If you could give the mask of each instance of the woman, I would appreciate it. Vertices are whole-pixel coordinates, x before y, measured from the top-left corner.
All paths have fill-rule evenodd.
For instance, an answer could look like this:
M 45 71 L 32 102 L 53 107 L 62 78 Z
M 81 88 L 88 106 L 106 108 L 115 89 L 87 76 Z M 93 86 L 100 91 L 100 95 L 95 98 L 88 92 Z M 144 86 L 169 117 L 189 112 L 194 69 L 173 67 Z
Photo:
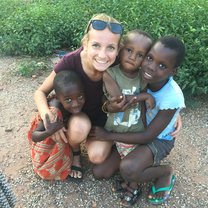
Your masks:
M 47 101 L 47 97 L 53 89 L 53 81 L 56 74 L 57 73 L 63 70 L 70 70 L 75 71 L 80 77 L 85 88 L 86 100 L 83 111 L 87 115 L 73 115 L 68 122 L 67 129 L 63 128 L 54 134 L 51 138 L 56 142 L 60 142 L 62 139 L 66 144 L 71 146 L 74 155 L 72 164 L 73 168 L 70 176 L 74 178 L 81 178 L 82 174 L 80 158 L 80 144 L 86 140 L 92 125 L 99 126 L 104 126 L 106 120 L 106 116 L 102 111 L 102 101 L 103 95 L 102 84 L 103 86 L 102 79 L 103 73 L 109 66 L 113 64 L 118 53 L 120 41 L 123 29 L 120 23 L 115 19 L 105 14 L 98 14 L 93 16 L 86 27 L 85 34 L 82 40 L 82 47 L 70 53 L 63 57 L 43 83 L 36 91 L 34 97 L 38 110 L 46 128 L 47 128 L 45 117 L 47 113 L 51 121 L 54 121 L 56 116 L 50 110 Z M 86 145 L 90 161 L 96 164 L 104 161 L 111 151 L 112 142 L 92 141 L 87 140 Z

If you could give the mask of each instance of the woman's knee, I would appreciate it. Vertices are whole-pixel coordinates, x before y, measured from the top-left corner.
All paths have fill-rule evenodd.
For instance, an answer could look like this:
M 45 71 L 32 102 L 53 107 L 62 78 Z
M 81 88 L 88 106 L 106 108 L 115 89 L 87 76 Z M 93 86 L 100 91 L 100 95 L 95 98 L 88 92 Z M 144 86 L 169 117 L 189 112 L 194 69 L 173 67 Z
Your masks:
M 86 146 L 88 154 L 89 160 L 94 164 L 98 164 L 96 165 L 103 163 L 107 158 L 109 156 L 112 149 L 112 143 L 110 142 L 93 141 L 92 141 L 87 141 L 86 144 Z
M 104 162 L 107 157 L 106 153 L 102 151 L 98 151 L 94 150 L 93 152 L 88 152 L 88 156 L 91 163 L 92 162 L 94 164 L 100 164 Z
M 72 115 L 69 120 L 68 123 L 68 131 L 67 131 L 70 141 L 76 141 L 80 140 L 81 141 L 85 139 L 86 139 L 87 135 L 88 135 L 91 128 L 91 123 L 89 119 L 85 114 L 81 113 L 80 114 Z

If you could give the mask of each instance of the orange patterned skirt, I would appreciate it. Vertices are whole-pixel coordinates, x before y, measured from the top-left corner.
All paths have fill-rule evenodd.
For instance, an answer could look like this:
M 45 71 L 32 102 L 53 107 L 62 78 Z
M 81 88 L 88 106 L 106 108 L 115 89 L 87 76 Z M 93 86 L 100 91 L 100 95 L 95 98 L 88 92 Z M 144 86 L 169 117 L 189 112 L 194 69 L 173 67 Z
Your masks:
M 30 146 L 31 151 L 31 155 L 33 168 L 35 173 L 41 177 L 42 179 L 49 180 L 63 180 L 67 178 L 71 171 L 72 157 L 72 152 L 70 147 L 69 144 L 63 143 L 65 142 L 57 143 L 55 142 L 49 137 L 42 141 L 36 143 L 32 141 L 32 132 L 36 129 L 38 125 L 41 120 L 39 113 L 38 115 L 36 115 L 31 124 L 28 133 L 28 138 Z M 59 110 L 58 116 L 62 116 L 60 111 Z

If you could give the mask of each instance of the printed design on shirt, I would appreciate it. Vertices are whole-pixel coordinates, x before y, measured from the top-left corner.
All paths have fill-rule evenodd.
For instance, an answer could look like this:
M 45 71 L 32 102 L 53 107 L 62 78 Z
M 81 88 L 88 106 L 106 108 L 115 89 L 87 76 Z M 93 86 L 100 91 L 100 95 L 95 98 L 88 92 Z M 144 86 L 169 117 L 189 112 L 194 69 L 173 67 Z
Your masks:
M 128 127 L 132 127 L 130 126 L 137 124 L 140 117 L 141 112 L 140 111 L 138 108 L 134 108 L 129 111 L 125 112 L 119 112 L 115 113 L 114 118 L 114 125 L 116 126 L 120 125 Z M 132 89 L 123 89 L 122 92 L 123 94 L 128 95 L 133 95 L 137 93 L 136 90 L 138 89 L 134 86 L 133 85 Z

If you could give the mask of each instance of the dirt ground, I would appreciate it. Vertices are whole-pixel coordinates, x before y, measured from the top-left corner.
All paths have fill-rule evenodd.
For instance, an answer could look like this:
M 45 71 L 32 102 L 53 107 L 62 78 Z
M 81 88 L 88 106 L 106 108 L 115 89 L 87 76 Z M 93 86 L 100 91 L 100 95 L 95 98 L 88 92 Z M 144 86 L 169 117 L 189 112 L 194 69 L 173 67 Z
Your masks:
M 80 182 L 72 181 L 68 180 L 51 182 L 42 180 L 34 175 L 31 165 L 29 148 L 26 136 L 29 124 L 33 115 L 37 111 L 33 99 L 33 94 L 38 85 L 43 81 L 49 72 L 48 71 L 39 76 L 28 78 L 22 77 L 16 74 L 16 67 L 21 60 L 20 58 L 8 57 L 0 57 L 0 104 L 1 108 L 0 115 L 0 169 L 6 176 L 18 201 L 16 207 L 21 208 L 33 207 L 52 208 L 58 207 L 63 208 L 67 207 L 74 208 L 81 207 L 88 208 L 115 208 L 119 207 L 119 195 L 111 192 L 111 183 L 115 179 L 98 181 L 93 178 L 91 171 L 91 165 L 88 161 L 84 152 L 82 162 L 85 170 L 84 179 Z M 193 98 L 187 102 L 187 108 L 182 112 L 183 122 L 183 129 L 177 139 L 174 149 L 164 163 L 171 163 L 175 170 L 176 180 L 174 189 L 168 202 L 163 205 L 158 207 L 192 208 L 197 207 L 208 207 L 208 191 L 207 187 L 208 181 L 208 161 L 208 106 L 208 96 L 201 98 Z M 146 202 L 146 196 L 148 188 L 145 184 L 143 187 L 143 194 L 134 207 L 138 207 L 142 208 L 153 207 Z

